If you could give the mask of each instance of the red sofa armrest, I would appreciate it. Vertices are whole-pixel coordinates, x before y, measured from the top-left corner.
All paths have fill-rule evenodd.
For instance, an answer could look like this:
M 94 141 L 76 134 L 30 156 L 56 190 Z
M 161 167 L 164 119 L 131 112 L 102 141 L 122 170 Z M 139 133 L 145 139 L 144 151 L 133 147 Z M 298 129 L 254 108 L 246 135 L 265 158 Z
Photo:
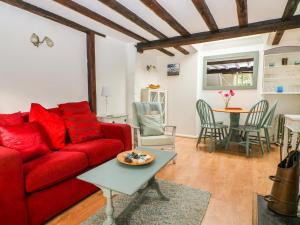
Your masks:
M 122 141 L 124 145 L 124 150 L 131 150 L 132 148 L 132 143 L 131 128 L 129 125 L 125 124 L 121 124 L 105 123 L 101 122 L 101 129 L 103 133 L 105 138 L 116 139 L 118 139 Z
M 0 146 L 0 224 L 1 224 L 27 225 L 27 215 L 25 199 L 24 179 L 23 170 L 23 165 L 22 160 L 20 155 L 17 151 Z

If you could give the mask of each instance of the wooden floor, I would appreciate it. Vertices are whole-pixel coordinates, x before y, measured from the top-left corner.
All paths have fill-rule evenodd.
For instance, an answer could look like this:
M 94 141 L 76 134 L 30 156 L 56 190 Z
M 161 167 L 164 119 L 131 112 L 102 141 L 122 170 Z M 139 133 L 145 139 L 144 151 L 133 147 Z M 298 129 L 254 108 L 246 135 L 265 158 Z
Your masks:
M 279 151 L 275 146 L 270 153 L 266 152 L 262 158 L 259 149 L 254 149 L 252 157 L 246 158 L 242 148 L 232 146 L 229 151 L 221 150 L 211 153 L 208 152 L 206 143 L 201 145 L 198 151 L 195 147 L 196 140 L 185 138 L 177 138 L 176 145 L 178 156 L 176 165 L 171 164 L 165 167 L 158 175 L 159 178 L 168 180 L 211 192 L 212 196 L 204 219 L 201 225 L 252 225 L 252 201 L 254 192 L 265 194 L 269 193 L 272 185 L 267 176 L 274 175 L 279 158 Z M 79 224 L 93 214 L 99 209 L 104 206 L 105 200 L 101 193 L 97 192 L 53 219 L 46 225 L 75 225 Z

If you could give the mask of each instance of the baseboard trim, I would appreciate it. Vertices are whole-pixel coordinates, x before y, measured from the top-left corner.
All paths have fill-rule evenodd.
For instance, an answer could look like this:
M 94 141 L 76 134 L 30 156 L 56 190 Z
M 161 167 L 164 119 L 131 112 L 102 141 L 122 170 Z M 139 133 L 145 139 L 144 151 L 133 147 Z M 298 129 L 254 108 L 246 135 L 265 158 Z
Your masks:
M 176 134 L 176 136 L 181 137 L 190 138 L 194 139 L 198 138 L 198 137 L 194 135 L 180 134 Z

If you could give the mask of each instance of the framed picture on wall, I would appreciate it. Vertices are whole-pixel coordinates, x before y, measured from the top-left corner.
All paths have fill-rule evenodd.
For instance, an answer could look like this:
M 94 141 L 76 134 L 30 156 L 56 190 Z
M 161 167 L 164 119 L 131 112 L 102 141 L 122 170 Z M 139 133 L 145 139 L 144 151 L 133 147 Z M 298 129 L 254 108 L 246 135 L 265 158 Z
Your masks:
M 167 67 L 167 76 L 178 76 L 180 71 L 180 64 L 178 63 L 174 64 L 168 64 Z

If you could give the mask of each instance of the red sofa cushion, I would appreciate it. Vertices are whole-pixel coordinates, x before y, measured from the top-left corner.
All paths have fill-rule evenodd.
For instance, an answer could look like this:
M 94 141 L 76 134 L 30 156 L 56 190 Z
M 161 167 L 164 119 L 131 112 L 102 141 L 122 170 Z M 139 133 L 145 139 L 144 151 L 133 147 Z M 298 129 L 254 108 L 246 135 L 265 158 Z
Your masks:
M 67 116 L 77 114 L 90 114 L 91 112 L 89 104 L 87 101 L 83 101 L 81 102 L 73 102 L 61 104 L 58 105 L 60 110 L 62 111 L 63 115 Z
M 87 141 L 103 137 L 100 124 L 94 114 L 90 113 L 91 114 L 80 114 L 76 115 L 64 116 L 65 122 L 71 141 L 73 144 Z
M 24 164 L 25 184 L 25 188 L 28 193 L 34 192 L 43 189 L 77 175 L 88 167 L 88 162 L 87 158 L 83 153 L 77 152 L 52 152 L 52 153 L 38 158 L 29 162 Z
M 120 140 L 114 139 L 98 139 L 92 141 L 76 144 L 69 144 L 64 147 L 61 151 L 76 152 L 81 152 L 85 153 L 88 158 L 89 162 L 89 166 L 94 166 L 98 165 L 115 157 L 116 157 L 116 155 L 124 150 L 124 146 L 122 142 Z
M 33 103 L 32 102 L 29 117 L 29 121 L 31 122 L 36 121 L 40 124 L 44 131 L 46 135 L 51 148 L 54 149 L 59 149 L 64 147 L 65 145 L 66 133 L 66 128 L 64 122 L 64 120 L 56 113 L 46 109 L 39 104 Z
M 9 114 L 0 114 L 0 125 L 19 125 L 24 123 L 21 112 L 15 112 L 17 113 Z
M 36 225 L 47 224 L 46 221 L 73 205 L 99 189 L 97 187 L 89 183 L 79 180 L 75 178 L 72 178 L 44 190 L 33 193 L 26 198 L 27 207 L 28 211 L 28 225 Z M 74 224 L 72 216 L 68 220 L 70 224 Z M 14 225 L 16 224 L 10 223 L 4 223 L 3 225 Z M 18 224 L 19 225 L 23 225 L 26 223 Z M 89 207 L 89 205 L 86 206 Z M 1 210 L 0 213 L 1 216 Z
M 23 161 L 25 162 L 35 158 L 51 152 L 42 134 L 39 124 L 35 122 L 30 123 L 25 123 L 20 125 L 8 126 L 0 126 L 0 137 L 2 145 L 9 148 L 14 149 L 20 152 Z

